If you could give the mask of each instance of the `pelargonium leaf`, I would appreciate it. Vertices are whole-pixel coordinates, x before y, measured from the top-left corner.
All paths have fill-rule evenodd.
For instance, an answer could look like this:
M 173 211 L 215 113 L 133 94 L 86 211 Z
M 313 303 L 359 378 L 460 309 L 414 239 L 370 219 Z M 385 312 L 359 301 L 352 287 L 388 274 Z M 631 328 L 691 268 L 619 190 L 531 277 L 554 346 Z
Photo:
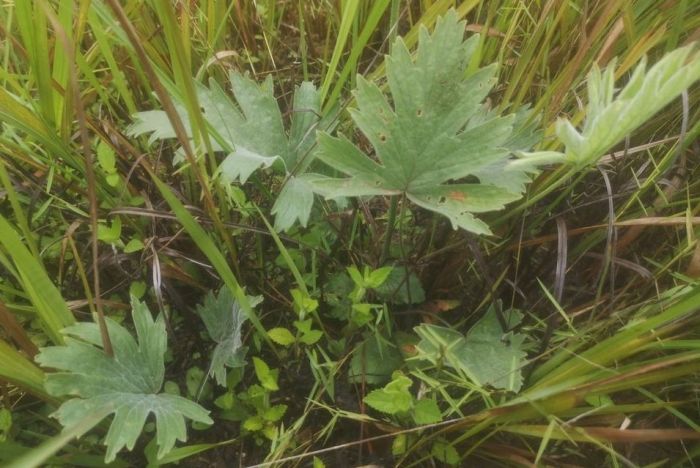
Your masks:
M 99 326 L 93 323 L 77 323 L 64 329 L 67 345 L 42 348 L 36 359 L 42 366 L 59 370 L 47 374 L 46 389 L 51 395 L 75 397 L 64 402 L 54 414 L 65 428 L 76 424 L 89 414 L 96 414 L 102 418 L 114 413 L 114 418 L 105 439 L 107 447 L 105 462 L 111 462 L 123 447 L 132 450 L 150 413 L 155 416 L 159 459 L 173 448 L 176 441 L 186 441 L 185 418 L 206 424 L 213 423 L 207 411 L 196 403 L 182 397 L 161 392 L 164 374 L 164 356 L 167 346 L 167 337 L 163 317 L 153 319 L 146 305 L 132 297 L 132 314 L 137 336 L 136 341 L 125 328 L 110 319 L 106 319 L 115 357 L 110 357 L 102 350 Z
M 240 178 L 241 183 L 245 183 L 252 173 L 261 168 L 269 168 L 280 158 L 277 156 L 265 156 L 249 150 L 244 147 L 240 146 L 228 155 L 220 165 L 218 170 L 221 174 L 222 179 L 227 182 L 231 183 Z
M 418 352 L 417 358 L 428 360 L 437 366 L 443 359 L 445 364 L 460 370 L 477 385 L 486 386 L 517 392 L 521 388 L 523 381 L 522 371 L 523 361 L 526 356 L 523 347 L 525 336 L 521 334 L 512 332 L 503 333 L 493 305 L 465 336 L 453 329 L 427 324 L 420 325 L 414 329 L 421 339 L 416 348 Z M 522 314 L 514 310 L 509 310 L 504 313 L 509 329 L 522 321 Z
M 385 96 L 380 87 L 358 76 L 355 94 L 357 108 L 350 110 L 353 121 L 374 148 L 375 160 L 342 136 L 333 137 L 325 133 L 320 133 L 318 159 L 349 177 L 341 178 L 319 177 L 313 181 L 314 190 L 325 197 L 390 195 L 403 194 L 420 206 L 447 216 L 455 227 L 479 233 L 490 233 L 487 225 L 475 218 L 472 214 L 504 208 L 505 204 L 519 198 L 532 168 L 508 168 L 508 177 L 501 177 L 514 150 L 526 150 L 534 143 L 528 138 L 513 138 L 514 125 L 519 129 L 527 127 L 528 117 L 526 112 L 505 116 L 501 116 L 484 108 L 482 103 L 495 82 L 495 66 L 489 66 L 471 71 L 470 64 L 479 42 L 478 35 L 464 40 L 464 25 L 451 10 L 445 17 L 439 20 L 432 36 L 425 28 L 421 29 L 418 48 L 414 58 L 409 52 L 402 40 L 398 39 L 387 59 L 387 78 L 390 97 Z M 477 183 L 451 185 L 449 181 L 458 181 L 467 177 L 478 179 Z
M 270 168 L 283 170 L 286 180 L 274 209 L 276 230 L 287 231 L 297 222 L 305 226 L 309 218 L 314 199 L 314 193 L 303 180 L 304 173 L 315 158 L 315 147 L 317 130 L 331 130 L 336 123 L 333 113 L 321 115 L 320 93 L 311 82 L 304 82 L 297 88 L 294 96 L 289 133 L 285 129 L 283 116 L 274 94 L 274 87 L 270 76 L 261 84 L 234 71 L 229 74 L 233 100 L 214 80 L 210 80 L 208 87 L 200 83 L 196 84 L 197 97 L 206 123 L 213 150 L 227 154 L 216 171 L 222 183 L 229 184 L 238 181 L 245 183 L 252 174 L 259 169 Z M 149 143 L 159 139 L 175 138 L 175 133 L 164 111 L 147 111 L 138 113 L 134 117 L 134 123 L 127 129 L 130 135 L 150 134 Z M 187 112 L 177 96 L 173 96 L 178 113 L 189 133 L 190 127 Z
M 271 212 L 275 217 L 275 221 L 274 226 L 277 231 L 287 231 L 298 221 L 302 227 L 306 227 L 310 216 L 313 205 L 314 192 L 311 185 L 305 175 L 299 176 L 290 176 L 284 185 L 273 206 Z

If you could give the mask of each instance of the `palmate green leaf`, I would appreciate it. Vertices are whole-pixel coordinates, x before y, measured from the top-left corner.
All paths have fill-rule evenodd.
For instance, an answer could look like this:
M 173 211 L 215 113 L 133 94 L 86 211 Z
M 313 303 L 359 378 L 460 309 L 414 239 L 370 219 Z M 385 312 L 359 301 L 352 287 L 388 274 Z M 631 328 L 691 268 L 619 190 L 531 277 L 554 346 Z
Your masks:
M 242 344 L 242 326 L 246 319 L 245 314 L 229 289 L 224 286 L 215 297 L 211 291 L 206 295 L 202 305 L 197 306 L 197 312 L 202 319 L 210 336 L 217 344 L 212 353 L 211 361 L 207 376 L 213 375 L 219 385 L 226 386 L 227 367 L 232 368 L 244 366 L 247 348 Z M 260 297 L 249 297 L 250 307 L 255 307 L 263 299 Z
M 457 331 L 449 328 L 426 324 L 419 325 L 415 330 L 421 340 L 416 347 L 418 351 L 417 358 L 427 360 L 436 365 L 442 362 L 461 371 L 477 385 L 518 392 L 523 384 L 522 369 L 523 361 L 526 355 L 523 349 L 524 335 L 511 332 L 504 334 L 498 320 L 493 305 L 483 318 L 476 323 L 465 337 Z M 521 321 L 522 314 L 512 309 L 505 313 L 508 326 L 510 329 Z
M 105 462 L 111 462 L 122 448 L 132 449 L 150 413 L 155 415 L 159 458 L 169 452 L 177 441 L 186 441 L 185 418 L 207 424 L 213 423 L 206 410 L 192 401 L 176 395 L 161 393 L 165 369 L 164 365 L 167 337 L 163 318 L 153 319 L 146 305 L 132 297 L 132 314 L 137 336 L 137 340 L 122 326 L 107 318 L 107 323 L 114 350 L 114 358 L 107 356 L 102 349 L 99 327 L 93 323 L 77 323 L 64 329 L 67 345 L 43 348 L 36 359 L 42 366 L 59 370 L 47 375 L 45 386 L 50 395 L 75 397 L 63 403 L 54 414 L 65 428 L 79 424 L 88 414 L 96 414 L 102 419 L 111 413 L 115 415 L 105 439 L 107 447 Z
M 378 162 L 369 157 L 344 137 L 332 137 L 324 132 L 319 135 L 319 159 L 350 178 L 318 178 L 313 181 L 314 190 L 326 197 L 389 195 L 405 194 L 410 200 L 422 207 L 447 216 L 453 225 L 476 233 L 490 233 L 488 226 L 472 214 L 502 209 L 505 204 L 520 198 L 529 168 L 507 168 L 511 150 L 529 147 L 509 148 L 510 144 L 519 142 L 512 138 L 515 115 L 500 116 L 485 109 L 481 104 L 494 84 L 495 65 L 468 72 L 470 62 L 480 40 L 476 35 L 464 41 L 464 23 L 458 22 L 456 13 L 452 11 L 439 21 L 432 36 L 422 28 L 415 60 L 401 39 L 396 41 L 391 55 L 387 57 L 387 75 L 390 99 L 383 94 L 379 87 L 359 76 L 355 96 L 358 108 L 350 111 L 354 122 L 374 147 Z M 469 176 L 479 180 L 471 183 L 447 184 Z M 508 177 L 502 177 L 504 172 L 513 173 Z
M 331 117 L 322 118 L 319 92 L 311 82 L 304 82 L 295 90 L 289 133 L 285 129 L 283 115 L 274 96 L 274 88 L 270 75 L 261 85 L 237 72 L 231 72 L 229 76 L 235 104 L 228 95 L 213 79 L 207 87 L 198 83 L 197 96 L 212 137 L 212 146 L 215 151 L 228 153 L 217 170 L 223 183 L 244 182 L 259 168 L 284 167 L 285 183 L 272 209 L 275 219 L 275 228 L 280 231 L 288 230 L 298 221 L 306 227 L 313 203 L 313 190 L 304 177 L 304 173 L 313 160 L 317 129 L 330 129 L 333 121 Z M 148 111 L 135 114 L 134 122 L 128 130 L 131 135 L 150 134 L 150 143 L 157 139 L 175 138 L 175 134 L 165 113 L 161 111 Z M 189 132 L 188 120 L 184 106 L 175 98 L 177 110 Z
M 400 375 L 381 389 L 374 390 L 365 396 L 363 400 L 367 405 L 378 411 L 392 415 L 398 413 L 409 411 L 413 406 L 413 398 L 409 390 L 412 384 L 411 380 L 407 376 Z

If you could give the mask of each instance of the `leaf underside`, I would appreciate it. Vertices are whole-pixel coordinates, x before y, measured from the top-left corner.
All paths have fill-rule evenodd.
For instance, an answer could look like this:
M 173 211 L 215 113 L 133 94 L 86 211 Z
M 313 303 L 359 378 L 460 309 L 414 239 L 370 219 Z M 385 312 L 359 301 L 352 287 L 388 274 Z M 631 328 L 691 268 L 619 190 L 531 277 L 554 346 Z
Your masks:
M 700 78 L 700 57 L 697 53 L 691 56 L 694 45 L 672 50 L 646 71 L 646 59 L 642 59 L 633 72 L 624 88 L 616 95 L 614 85 L 615 61 L 603 73 L 595 64 L 587 79 L 589 101 L 584 124 L 580 132 L 567 119 L 559 119 L 556 124 L 556 134 L 566 146 L 566 156 L 569 161 L 579 166 L 583 166 L 595 163 L 603 154 L 645 122 Z
M 244 312 L 229 290 L 223 287 L 216 296 L 210 291 L 205 298 L 203 304 L 197 307 L 197 312 L 201 317 L 210 336 L 217 344 L 213 351 L 210 366 L 207 375 L 213 375 L 219 385 L 225 386 L 227 374 L 226 367 L 232 368 L 244 366 L 247 348 L 242 344 L 242 326 L 246 319 Z M 260 302 L 260 298 L 249 297 L 252 308 Z

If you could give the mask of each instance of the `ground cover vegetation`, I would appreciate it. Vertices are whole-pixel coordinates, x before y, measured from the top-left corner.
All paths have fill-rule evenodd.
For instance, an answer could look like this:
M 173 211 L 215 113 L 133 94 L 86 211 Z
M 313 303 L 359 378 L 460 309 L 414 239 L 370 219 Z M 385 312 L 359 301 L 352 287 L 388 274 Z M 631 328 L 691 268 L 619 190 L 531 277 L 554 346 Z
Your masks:
M 4 466 L 357 466 L 373 463 L 385 466 L 693 466 L 700 458 L 700 242 L 699 140 L 700 4 L 689 0 L 415 1 L 387 0 L 208 2 L 17 0 L 0 4 L 0 463 Z

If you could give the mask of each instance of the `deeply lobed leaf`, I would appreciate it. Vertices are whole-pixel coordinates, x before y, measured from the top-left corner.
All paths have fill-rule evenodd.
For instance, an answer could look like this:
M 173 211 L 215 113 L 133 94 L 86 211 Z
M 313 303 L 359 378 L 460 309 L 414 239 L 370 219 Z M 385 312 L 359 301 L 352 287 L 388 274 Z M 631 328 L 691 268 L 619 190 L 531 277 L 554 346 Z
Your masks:
M 219 385 L 225 386 L 227 373 L 226 368 L 242 367 L 245 363 L 246 348 L 242 342 L 242 326 L 246 319 L 244 312 L 229 290 L 223 287 L 216 296 L 210 291 L 205 298 L 203 304 L 197 307 L 197 312 L 201 317 L 210 336 L 217 344 L 213 351 L 210 365 L 207 375 L 213 375 Z M 249 297 L 251 307 L 255 307 L 261 301 L 261 297 Z
M 570 121 L 563 118 L 556 121 L 555 132 L 558 138 L 566 147 L 564 153 L 549 151 L 523 154 L 523 159 L 517 161 L 511 167 L 523 167 L 536 161 L 540 163 L 567 162 L 577 167 L 583 167 L 595 164 L 601 156 L 639 127 L 693 84 L 700 79 L 700 55 L 692 51 L 696 45 L 692 44 L 669 53 L 647 70 L 645 58 L 638 64 L 625 86 L 616 95 L 614 85 L 615 62 L 614 61 L 602 72 L 595 64 L 589 74 L 587 82 L 588 92 L 588 104 L 585 121 L 580 131 Z
M 380 88 L 359 76 L 355 96 L 358 108 L 350 111 L 354 122 L 374 147 L 377 162 L 341 136 L 335 138 L 322 132 L 319 137 L 319 159 L 350 178 L 316 178 L 312 182 L 316 191 L 327 197 L 389 195 L 404 194 L 416 204 L 447 216 L 455 228 L 459 227 L 478 233 L 490 233 L 488 226 L 471 214 L 500 209 L 507 203 L 519 198 L 528 177 L 525 169 L 509 169 L 510 177 L 501 177 L 513 150 L 528 148 L 531 142 L 512 138 L 515 115 L 501 116 L 483 109 L 482 102 L 494 84 L 495 66 L 489 66 L 470 72 L 469 66 L 478 44 L 478 35 L 463 41 L 464 26 L 453 11 L 439 21 L 432 36 L 422 28 L 415 60 L 411 55 L 402 40 L 398 39 L 387 59 L 387 79 L 391 97 L 385 97 Z M 477 183 L 448 184 L 470 176 L 477 178 Z M 513 143 L 527 145 L 517 148 L 511 148 Z M 524 124 L 524 119 L 518 119 L 518 125 Z
M 132 314 L 137 336 L 137 340 L 122 326 L 107 318 L 107 324 L 114 351 L 114 357 L 107 356 L 102 349 L 99 327 L 92 323 L 78 323 L 64 329 L 67 345 L 43 348 L 36 359 L 42 366 L 59 370 L 47 375 L 45 386 L 50 395 L 75 397 L 64 402 L 54 414 L 65 427 L 73 426 L 90 414 L 97 414 L 100 418 L 115 414 L 105 440 L 107 447 L 105 462 L 111 462 L 123 447 L 132 450 L 150 413 L 155 416 L 159 459 L 173 448 L 176 441 L 186 441 L 185 418 L 207 424 L 213 422 L 204 408 L 191 401 L 179 396 L 161 393 L 164 375 L 164 356 L 167 344 L 167 337 L 163 317 L 154 320 L 146 305 L 132 297 Z
M 198 83 L 197 96 L 211 136 L 213 150 L 228 153 L 217 170 L 223 183 L 232 183 L 238 180 L 244 184 L 255 170 L 279 165 L 284 168 L 285 184 L 272 209 L 275 219 L 275 228 L 280 231 L 289 230 L 297 221 L 304 226 L 307 224 L 313 203 L 313 191 L 302 176 L 313 160 L 317 129 L 330 129 L 334 123 L 330 115 L 322 119 L 320 94 L 311 82 L 304 82 L 297 88 L 294 96 L 289 135 L 285 130 L 283 115 L 274 96 L 274 88 L 270 75 L 261 85 L 237 72 L 231 72 L 229 76 L 235 103 L 213 79 L 207 87 Z M 159 139 L 174 138 L 175 134 L 165 113 L 161 111 L 147 111 L 136 114 L 134 124 L 128 129 L 131 135 L 150 134 L 150 142 Z M 184 106 L 176 103 L 176 108 L 189 131 L 188 119 Z

